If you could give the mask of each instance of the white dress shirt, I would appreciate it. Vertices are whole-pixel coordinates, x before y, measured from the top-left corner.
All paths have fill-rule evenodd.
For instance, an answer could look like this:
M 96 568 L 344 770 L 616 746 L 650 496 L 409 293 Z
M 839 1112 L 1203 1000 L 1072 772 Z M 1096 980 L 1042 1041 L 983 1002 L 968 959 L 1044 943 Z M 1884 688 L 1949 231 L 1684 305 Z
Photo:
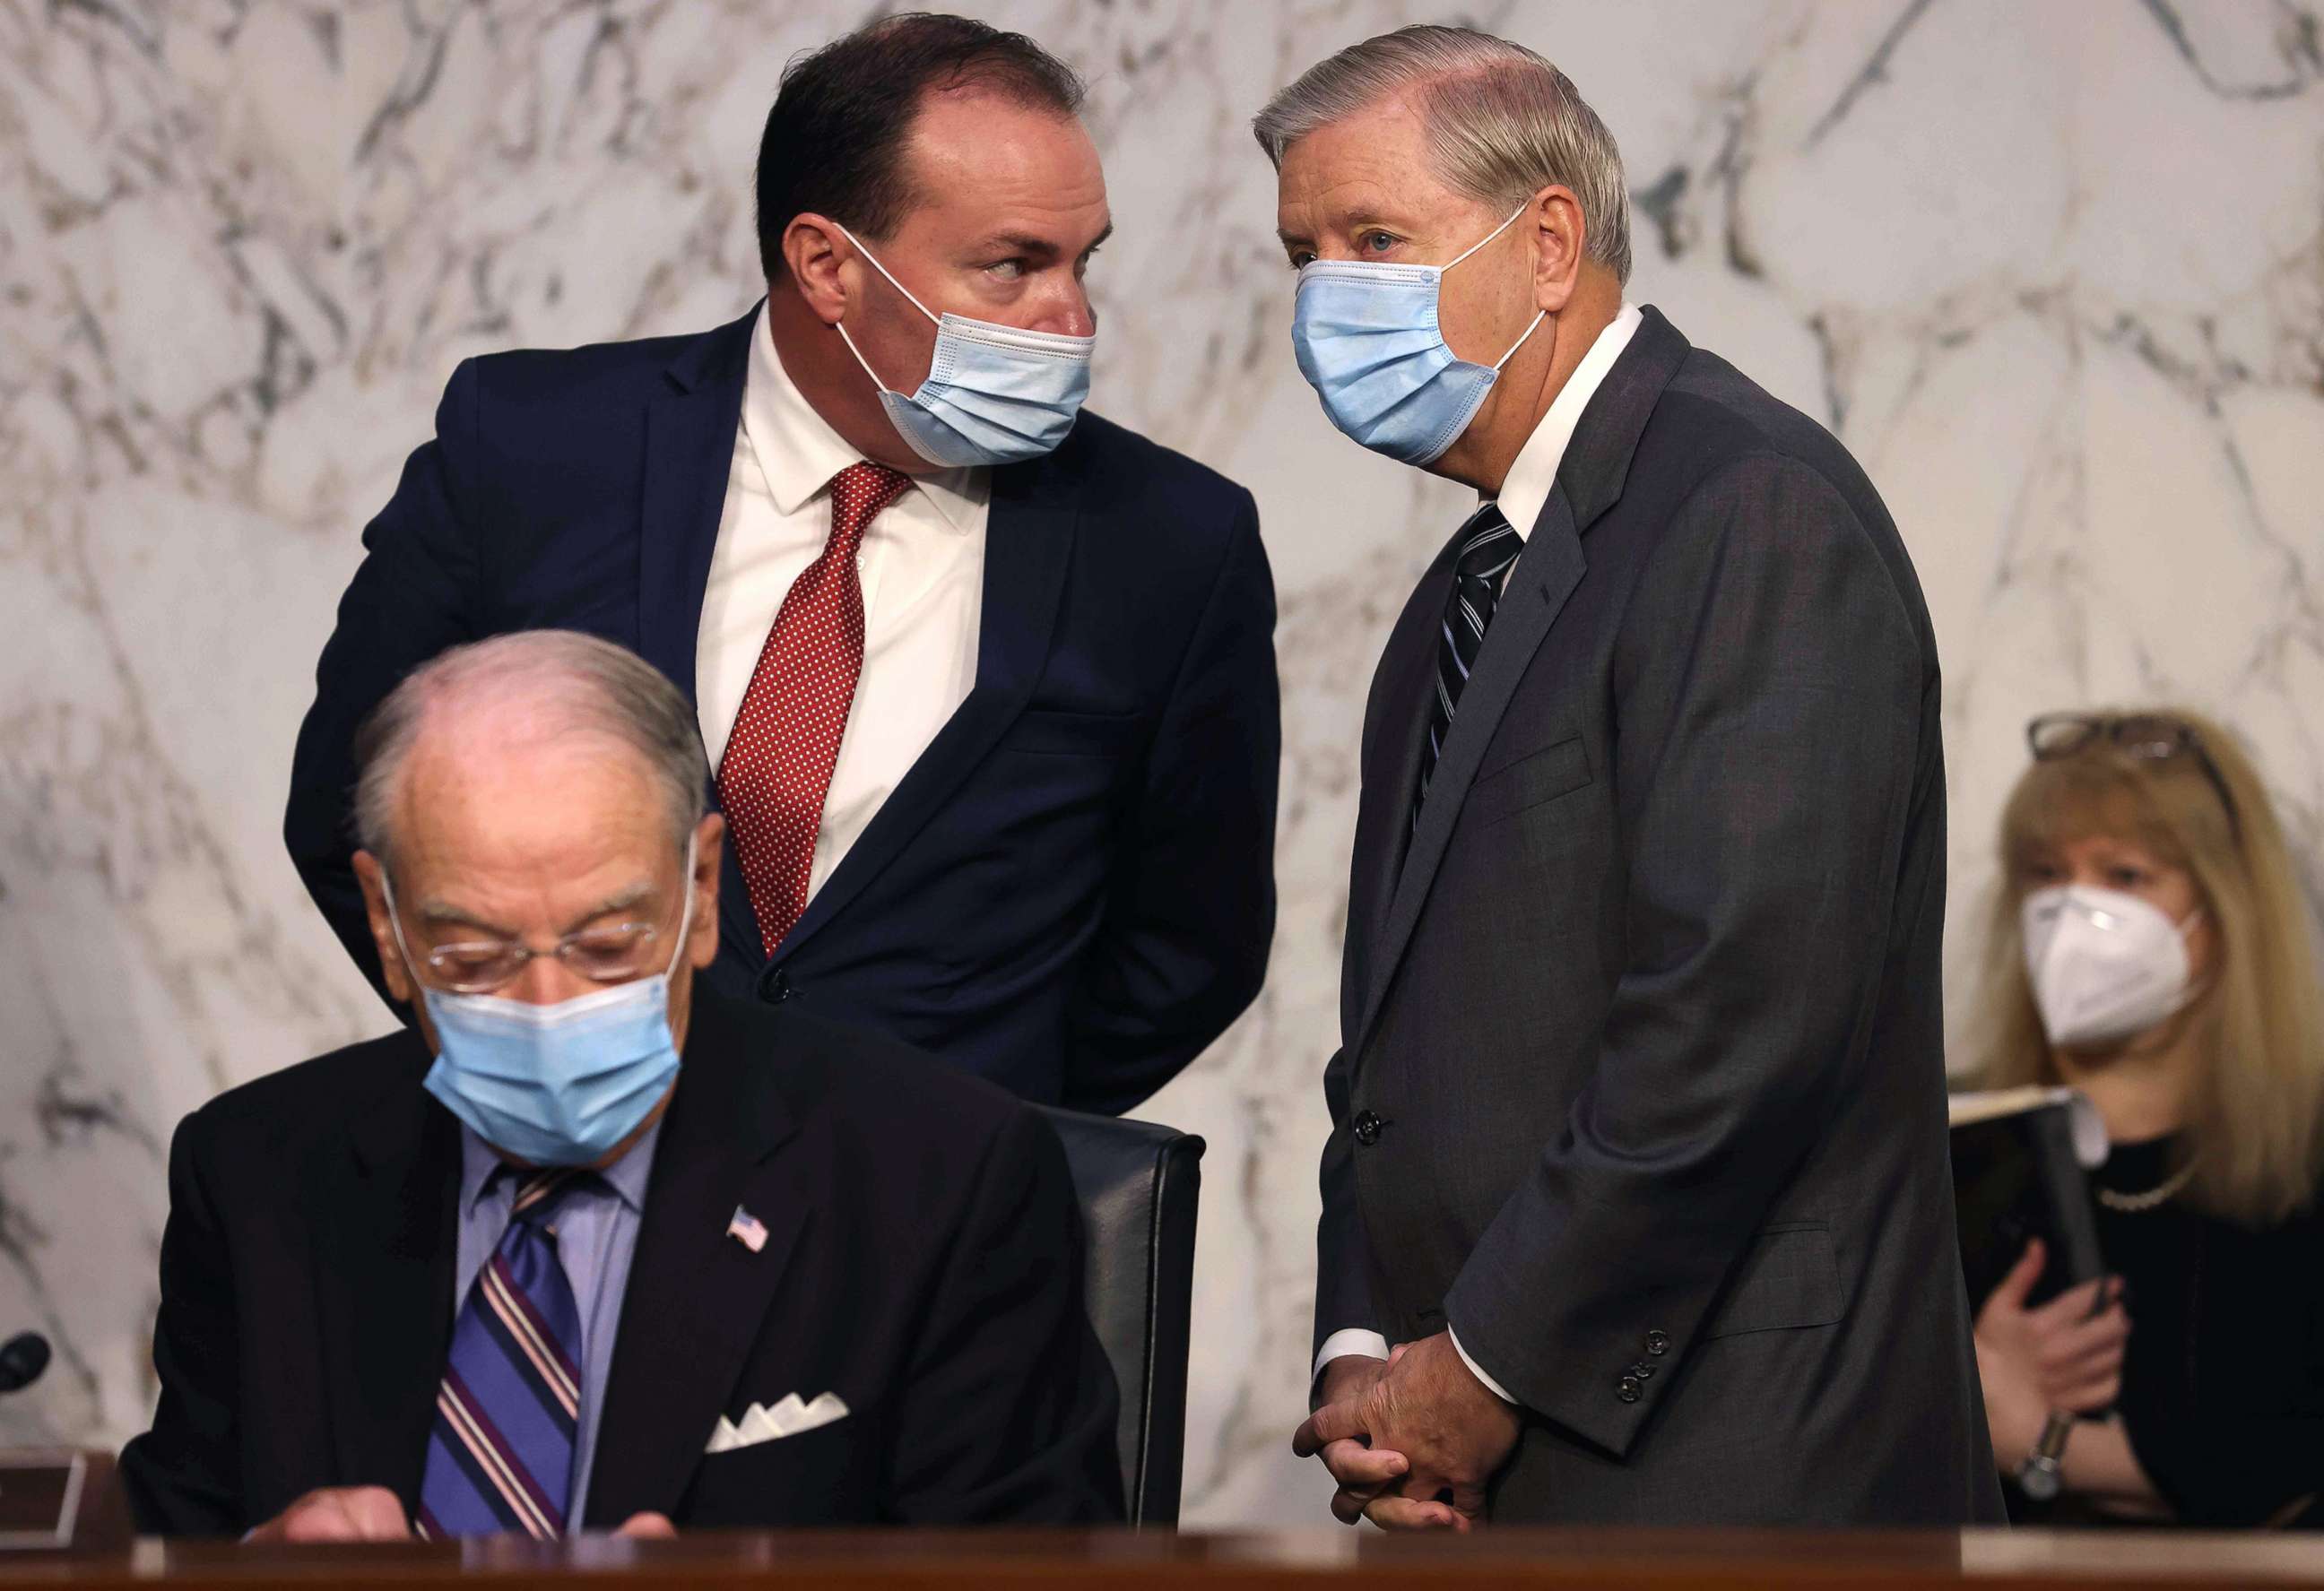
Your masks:
M 1507 520 L 1522 538 L 1528 537 L 1552 492 L 1563 455 L 1586 407 L 1642 323 L 1642 312 L 1626 301 L 1616 317 L 1597 336 L 1511 464 L 1496 498 Z
M 989 471 L 964 468 L 921 477 L 864 530 L 857 558 L 865 611 L 865 654 L 827 795 L 809 877 L 810 899 L 972 689 L 976 670 L 989 501 Z M 762 306 L 752 330 L 741 423 L 703 602 L 696 660 L 699 724 L 711 766 L 718 765 L 768 635 L 793 583 L 825 549 L 832 529 L 830 482 L 861 457 L 808 403 L 781 365 Z
M 1511 464 L 1498 494 L 1480 496 L 1480 501 L 1498 501 L 1504 517 L 1522 539 L 1528 537 L 1554 489 L 1563 455 L 1590 401 L 1643 321 L 1639 309 L 1625 301 L 1616 317 L 1603 328 Z M 1386 1358 L 1390 1347 L 1383 1335 L 1367 1329 L 1337 1329 L 1325 1338 L 1314 1360 L 1312 1375 L 1318 1377 L 1330 1360 L 1351 1354 Z M 1517 1401 L 1469 1355 L 1453 1331 L 1452 1343 L 1466 1366 L 1485 1386 L 1508 1403 Z

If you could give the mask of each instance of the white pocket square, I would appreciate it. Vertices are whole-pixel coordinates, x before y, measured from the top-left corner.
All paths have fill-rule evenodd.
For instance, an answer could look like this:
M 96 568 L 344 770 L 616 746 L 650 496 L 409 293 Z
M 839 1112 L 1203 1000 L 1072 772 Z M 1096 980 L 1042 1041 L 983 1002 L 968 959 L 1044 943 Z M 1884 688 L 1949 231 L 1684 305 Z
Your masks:
M 796 1393 L 788 1394 L 771 1407 L 753 1402 L 739 1422 L 720 1416 L 705 1452 L 717 1454 L 798 1434 L 843 1420 L 851 1411 L 836 1394 L 825 1391 L 810 1402 L 803 1402 Z

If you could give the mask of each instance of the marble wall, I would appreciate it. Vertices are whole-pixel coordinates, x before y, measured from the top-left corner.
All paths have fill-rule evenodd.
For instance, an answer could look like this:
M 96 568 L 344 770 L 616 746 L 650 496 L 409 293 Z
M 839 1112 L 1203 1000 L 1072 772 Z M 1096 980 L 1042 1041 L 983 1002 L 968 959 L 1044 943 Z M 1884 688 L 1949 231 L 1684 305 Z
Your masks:
M 291 739 L 361 523 L 385 497 L 455 362 L 484 350 L 682 331 L 731 317 L 756 295 L 748 184 L 758 126 L 785 59 L 866 15 L 860 3 L 552 0 L 0 0 L 0 1332 L 37 1325 L 60 1349 L 42 1384 L 0 1405 L 0 1439 L 121 1440 L 144 1420 L 165 1144 L 175 1119 L 217 1090 L 384 1025 L 303 897 L 275 833 Z M 2024 718 L 2048 705 L 2165 696 L 2220 711 L 2255 740 L 2306 851 L 2324 840 L 2324 49 L 2315 0 L 2098 0 L 2035 7 L 1994 0 L 1657 0 L 1618 5 L 1538 3 L 1470 7 L 1469 18 L 1545 50 L 1572 73 L 1621 139 L 1641 213 L 1635 296 L 1840 431 L 1879 483 L 1920 564 L 1947 667 L 1958 971 Z M 1288 357 L 1291 279 L 1272 240 L 1272 179 L 1244 127 L 1265 94 L 1326 51 L 1427 10 L 1367 0 L 1259 5 L 1233 0 L 995 1 L 989 14 L 1037 34 L 1087 71 L 1120 234 L 1100 262 L 1099 407 L 1252 485 L 1280 581 L 1286 738 L 1276 970 L 1260 1003 L 1149 1112 L 1209 1137 L 1186 1485 L 1190 1522 L 1318 1519 L 1326 1486 L 1286 1448 L 1303 1400 L 1313 1221 L 1361 694 L 1388 617 L 1463 506 L 1459 491 L 1363 454 L 1329 430 Z

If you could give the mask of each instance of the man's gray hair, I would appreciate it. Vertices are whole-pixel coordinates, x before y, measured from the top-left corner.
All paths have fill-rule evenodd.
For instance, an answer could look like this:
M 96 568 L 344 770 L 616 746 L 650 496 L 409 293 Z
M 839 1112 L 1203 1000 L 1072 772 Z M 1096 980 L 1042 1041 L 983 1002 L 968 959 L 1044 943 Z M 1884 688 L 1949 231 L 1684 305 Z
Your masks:
M 1353 45 L 1314 65 L 1273 98 L 1253 121 L 1254 134 L 1278 170 L 1291 144 L 1400 90 L 1416 87 L 1426 136 L 1438 175 L 1457 191 L 1511 210 L 1547 185 L 1563 184 L 1577 195 L 1584 223 L 1586 253 L 1627 283 L 1632 264 L 1629 204 L 1620 152 L 1609 130 L 1564 74 L 1535 51 L 1466 27 L 1416 23 Z
M 674 844 L 683 846 L 705 809 L 706 758 L 694 713 L 683 695 L 659 671 L 624 648 L 574 630 L 539 630 L 512 633 L 449 649 L 410 673 L 369 715 L 356 734 L 355 823 L 359 844 L 388 865 L 392 855 L 404 768 L 430 713 L 443 708 L 504 707 L 521 713 L 527 733 L 596 739 L 637 752 L 665 799 Z

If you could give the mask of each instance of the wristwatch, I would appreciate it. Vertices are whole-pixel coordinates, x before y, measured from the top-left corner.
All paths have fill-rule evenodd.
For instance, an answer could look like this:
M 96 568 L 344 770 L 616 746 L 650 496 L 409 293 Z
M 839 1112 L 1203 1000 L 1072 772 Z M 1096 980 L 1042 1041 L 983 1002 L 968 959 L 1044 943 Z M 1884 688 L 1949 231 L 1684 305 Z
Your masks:
M 2053 1412 L 2049 1415 L 2041 1439 L 2019 1467 L 2016 1477 L 2020 1488 L 2030 1500 L 2045 1503 L 2053 1500 L 2062 1488 L 2062 1455 L 2077 1419 L 2071 1414 Z

